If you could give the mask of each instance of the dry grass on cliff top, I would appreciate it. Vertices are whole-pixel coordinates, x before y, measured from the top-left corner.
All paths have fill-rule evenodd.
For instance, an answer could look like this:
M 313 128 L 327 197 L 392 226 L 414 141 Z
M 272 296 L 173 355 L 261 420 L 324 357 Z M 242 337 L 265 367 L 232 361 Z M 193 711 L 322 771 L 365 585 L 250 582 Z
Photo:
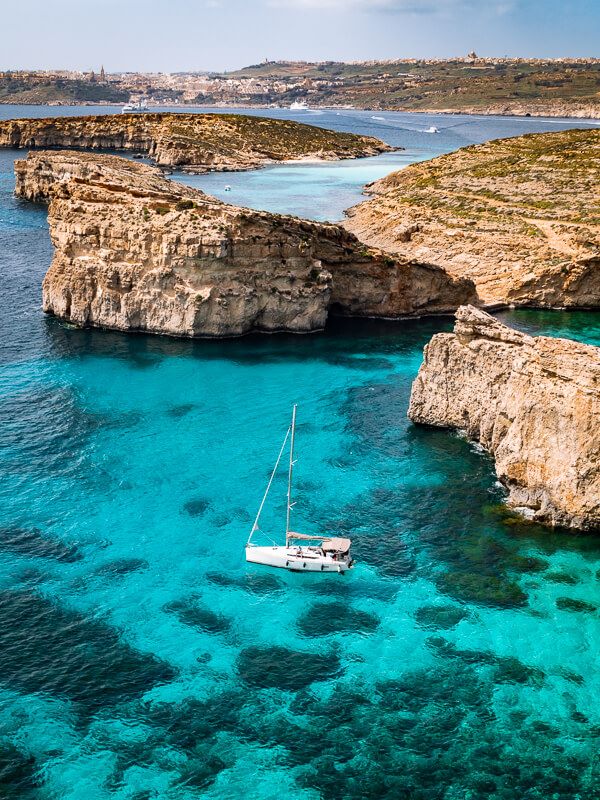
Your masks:
M 237 114 L 220 114 L 149 113 L 139 114 L 94 115 L 78 117 L 65 117 L 0 121 L 0 136 L 11 128 L 17 127 L 31 134 L 44 131 L 63 132 L 68 137 L 87 136 L 102 137 L 119 136 L 126 130 L 139 136 L 175 143 L 179 146 L 205 147 L 221 152 L 249 152 L 276 160 L 301 157 L 323 151 L 347 157 L 364 155 L 366 151 L 383 152 L 392 148 L 376 138 L 344 132 L 337 132 L 293 121 Z
M 396 172 L 372 185 L 371 190 L 382 197 L 373 202 L 373 212 L 383 213 L 392 206 L 418 206 L 424 210 L 448 211 L 460 217 L 524 215 L 555 221 L 600 225 L 600 130 L 586 129 L 527 135 L 470 146 L 450 154 Z
M 600 257 L 600 130 L 572 130 L 554 133 L 534 134 L 472 146 L 399 171 L 370 186 L 376 197 L 351 209 L 346 226 L 364 242 L 410 258 L 424 259 L 447 270 L 453 276 L 473 279 L 483 304 L 510 303 L 549 307 L 598 306 L 597 262 Z
M 289 120 L 277 120 L 269 118 L 236 114 L 191 114 L 187 116 L 183 125 L 178 118 L 184 115 L 172 115 L 166 121 L 169 128 L 181 135 L 197 137 L 202 136 L 205 140 L 222 146 L 226 138 L 236 145 L 246 143 L 251 144 L 253 150 L 275 153 L 280 159 L 297 152 L 312 151 L 316 149 L 335 150 L 341 146 L 351 147 L 363 142 L 370 142 L 381 146 L 382 150 L 391 149 L 375 138 L 344 132 L 337 132 Z

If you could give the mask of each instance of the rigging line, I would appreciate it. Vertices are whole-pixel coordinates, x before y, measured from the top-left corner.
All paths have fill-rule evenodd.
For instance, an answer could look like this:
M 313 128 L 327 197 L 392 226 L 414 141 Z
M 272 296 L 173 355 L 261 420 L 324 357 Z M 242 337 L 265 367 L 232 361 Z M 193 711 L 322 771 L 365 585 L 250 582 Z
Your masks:
M 247 542 L 248 545 L 253 535 L 258 528 L 258 522 L 265 502 L 283 453 L 290 433 L 291 427 L 289 427 L 287 431 L 276 462 L 272 472 L 268 483 L 261 503 L 249 536 Z
M 292 411 L 292 421 L 290 429 L 291 433 L 289 465 L 288 480 L 287 499 L 286 526 L 286 547 L 288 544 L 288 539 L 290 527 L 290 514 L 292 506 L 291 494 L 292 488 L 292 478 L 294 462 L 294 445 L 297 405 L 294 403 Z

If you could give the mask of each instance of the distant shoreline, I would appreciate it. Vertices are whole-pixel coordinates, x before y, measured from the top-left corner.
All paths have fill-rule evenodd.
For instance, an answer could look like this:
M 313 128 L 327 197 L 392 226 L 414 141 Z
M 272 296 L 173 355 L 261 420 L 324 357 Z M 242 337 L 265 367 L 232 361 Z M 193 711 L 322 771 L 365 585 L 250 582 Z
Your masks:
M 600 120 L 600 107 L 593 114 L 593 109 L 581 108 L 568 113 L 565 109 L 555 110 L 534 108 L 530 109 L 486 109 L 478 110 L 473 108 L 465 109 L 409 109 L 403 108 L 389 109 L 352 107 L 345 105 L 313 105 L 306 110 L 331 111 L 357 111 L 379 113 L 399 113 L 421 115 L 492 116 L 522 118 L 531 118 L 574 119 L 596 121 Z M 148 113 L 168 113 L 172 111 L 188 112 L 197 109 L 217 110 L 222 109 L 290 111 L 289 107 L 263 104 L 248 105 L 229 103 L 225 104 L 185 104 L 148 106 Z M 8 103 L 0 100 L 0 106 L 36 107 L 61 108 L 86 107 L 93 108 L 122 108 L 122 103 L 92 102 L 54 103 Z

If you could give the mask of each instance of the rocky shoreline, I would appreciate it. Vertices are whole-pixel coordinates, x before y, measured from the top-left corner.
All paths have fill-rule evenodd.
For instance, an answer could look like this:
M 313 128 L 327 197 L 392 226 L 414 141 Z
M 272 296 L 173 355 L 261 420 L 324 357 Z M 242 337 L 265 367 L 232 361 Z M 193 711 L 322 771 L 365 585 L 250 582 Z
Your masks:
M 530 519 L 550 525 L 600 533 L 600 348 L 558 338 L 532 337 L 508 327 L 484 312 L 469 305 L 457 310 L 454 334 L 436 334 L 425 348 L 423 364 L 413 385 L 408 416 L 415 423 L 463 431 L 493 455 L 498 477 L 508 491 L 508 504 Z
M 50 200 L 48 218 L 55 255 L 43 283 L 43 310 L 78 325 L 191 337 L 240 335 L 254 330 L 308 332 L 322 329 L 329 313 L 354 316 L 399 317 L 451 312 L 464 302 L 474 302 L 475 293 L 472 281 L 451 278 L 440 267 L 391 256 L 380 250 L 366 246 L 341 226 L 230 206 L 193 188 L 167 180 L 158 169 L 114 156 L 66 151 L 38 151 L 15 163 L 17 196 L 34 201 Z
M 287 160 L 308 158 L 322 160 L 348 159 L 375 155 L 395 149 L 376 138 L 349 133 L 340 133 L 288 120 L 278 120 L 234 114 L 145 113 L 7 120 L 0 122 L 0 147 L 36 149 L 53 148 L 126 151 L 149 157 L 159 166 L 175 168 L 194 173 L 217 171 L 247 170 Z
M 326 111 L 344 109 L 377 112 L 386 112 L 420 115 L 445 115 L 470 116 L 529 117 L 559 119 L 600 120 L 600 105 L 581 105 L 576 104 L 554 105 L 517 105 L 513 106 L 504 104 L 492 105 L 482 108 L 467 106 L 455 108 L 438 108 L 434 107 L 419 109 L 400 106 L 394 108 L 370 106 L 361 107 L 340 103 L 325 104 L 313 103 L 311 109 Z M 117 105 L 113 102 L 77 101 L 69 102 L 11 102 L 7 99 L 0 99 L 0 105 L 30 106 L 65 107 L 113 108 Z M 274 104 L 266 103 L 220 103 L 216 104 L 206 103 L 183 103 L 178 107 L 184 109 L 237 109 L 242 113 L 247 108 L 272 109 Z M 162 104 L 149 105 L 150 113 L 166 113 Z
M 519 104 L 511 105 L 503 104 L 493 105 L 482 108 L 468 106 L 456 108 L 432 108 L 420 110 L 400 108 L 394 110 L 406 113 L 415 113 L 449 115 L 483 116 L 518 117 L 535 117 L 561 119 L 600 120 L 600 104 L 590 105 L 567 104 L 563 105 L 523 105 Z

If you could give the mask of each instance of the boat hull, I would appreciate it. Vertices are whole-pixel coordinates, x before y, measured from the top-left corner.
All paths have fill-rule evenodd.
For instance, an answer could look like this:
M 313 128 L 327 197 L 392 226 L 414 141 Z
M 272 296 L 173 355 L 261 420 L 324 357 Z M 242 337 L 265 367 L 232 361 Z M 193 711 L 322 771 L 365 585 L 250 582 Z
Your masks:
M 247 545 L 246 550 L 246 560 L 251 563 L 261 564 L 267 566 L 285 569 L 296 572 L 320 572 L 343 573 L 352 568 L 352 559 L 334 559 L 331 555 L 316 553 L 314 549 L 307 547 L 261 546 Z

